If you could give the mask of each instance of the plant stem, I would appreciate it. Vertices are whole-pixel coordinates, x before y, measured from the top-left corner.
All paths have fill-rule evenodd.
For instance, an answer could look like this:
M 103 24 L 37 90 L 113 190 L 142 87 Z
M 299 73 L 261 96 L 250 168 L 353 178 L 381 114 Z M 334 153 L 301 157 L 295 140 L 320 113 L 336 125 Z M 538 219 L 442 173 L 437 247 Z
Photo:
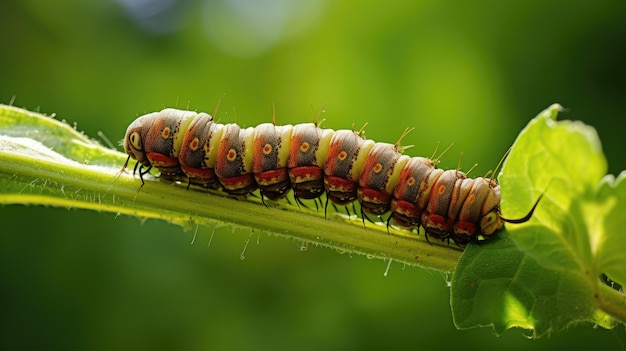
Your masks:
M 594 296 L 598 306 L 601 310 L 607 313 L 623 323 L 626 323 L 626 295 L 606 285 L 598 283 L 600 287 L 598 293 Z

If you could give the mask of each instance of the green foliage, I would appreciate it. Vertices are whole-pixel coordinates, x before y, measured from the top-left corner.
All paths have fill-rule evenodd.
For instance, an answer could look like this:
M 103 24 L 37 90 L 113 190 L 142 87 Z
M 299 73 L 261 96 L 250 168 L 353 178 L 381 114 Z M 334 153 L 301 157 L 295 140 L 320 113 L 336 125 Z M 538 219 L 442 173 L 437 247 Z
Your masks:
M 615 319 L 626 321 L 626 300 L 622 292 L 606 286 L 602 278 L 603 274 L 619 284 L 625 284 L 626 267 L 623 257 L 626 247 L 625 208 L 626 204 L 624 172 L 616 179 L 611 176 L 603 177 L 607 167 L 595 129 L 578 122 L 566 121 L 556 122 L 556 118 L 561 109 L 560 105 L 553 105 L 533 120 L 519 136 L 513 147 L 499 178 L 502 190 L 502 214 L 507 218 L 521 218 L 543 193 L 542 199 L 530 222 L 518 225 L 507 225 L 507 234 L 485 245 L 469 247 L 460 262 L 452 284 L 452 305 L 456 326 L 464 328 L 480 325 L 492 325 L 497 333 L 514 326 L 532 329 L 536 337 L 562 330 L 575 323 L 591 321 L 608 328 L 614 326 Z

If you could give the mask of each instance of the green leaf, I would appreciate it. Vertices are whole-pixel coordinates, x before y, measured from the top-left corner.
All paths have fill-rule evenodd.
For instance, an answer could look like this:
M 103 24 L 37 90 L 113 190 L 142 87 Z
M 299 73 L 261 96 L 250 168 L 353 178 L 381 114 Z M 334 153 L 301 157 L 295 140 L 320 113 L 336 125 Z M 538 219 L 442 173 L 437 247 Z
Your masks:
M 626 252 L 626 172 L 622 172 L 615 180 L 613 176 L 607 176 L 601 181 L 598 200 L 599 204 L 605 204 L 604 209 L 605 220 L 599 223 L 600 227 L 597 232 L 604 233 L 593 246 L 597 248 L 595 252 L 599 269 L 613 280 L 623 285 L 626 284 L 626 260 L 624 255 Z
M 605 175 L 607 167 L 596 132 L 593 128 L 580 122 L 565 121 L 555 122 L 560 106 L 553 105 L 532 121 L 520 134 L 504 166 L 499 179 L 502 191 L 502 215 L 507 218 L 520 218 L 529 210 L 540 195 L 544 195 L 530 222 L 521 225 L 509 226 L 512 237 L 523 251 L 537 259 L 542 265 L 555 270 L 569 270 L 582 273 L 592 265 L 592 257 L 589 236 L 585 219 L 597 218 L 593 213 L 577 213 L 581 211 L 592 211 L 584 208 L 593 202 L 595 190 L 601 178 Z
M 119 170 L 126 157 L 117 151 L 106 148 L 66 124 L 47 116 L 17 108 L 0 104 L 0 136 L 3 136 L 4 143 L 1 151 L 18 153 L 23 152 L 28 154 L 32 149 L 35 153 L 33 157 L 40 153 L 44 154 L 58 162 L 89 164 L 110 168 L 114 170 Z M 9 139 L 19 145 L 17 150 L 10 146 Z
M 569 325 L 600 312 L 594 307 L 592 295 L 585 293 L 586 286 L 575 274 L 551 270 L 541 266 L 534 259 L 520 251 L 507 232 L 481 246 L 473 245 L 468 247 L 459 264 L 452 281 L 451 304 L 453 311 L 454 322 L 457 328 L 464 329 L 480 326 L 491 326 L 497 335 L 512 327 L 519 327 L 532 330 L 531 337 L 539 337 L 565 328 Z M 613 326 L 609 323 L 606 327 Z
M 623 292 L 606 285 L 601 277 L 605 274 L 620 285 L 626 284 L 626 211 L 626 187 L 623 172 L 616 180 L 611 176 L 603 177 L 607 167 L 595 129 L 579 122 L 565 121 L 557 122 L 556 117 L 562 109 L 559 105 L 552 105 L 530 122 L 517 139 L 499 177 L 502 195 L 501 207 L 503 216 L 510 219 L 523 218 L 540 196 L 543 196 L 531 219 L 524 224 L 507 224 L 505 232 L 497 239 L 482 245 L 468 247 L 460 261 L 452 283 L 451 301 L 455 323 L 460 329 L 490 324 L 498 334 L 513 326 L 530 329 L 536 337 L 567 328 L 570 324 L 590 321 L 607 328 L 615 326 L 615 319 L 626 322 L 626 299 Z

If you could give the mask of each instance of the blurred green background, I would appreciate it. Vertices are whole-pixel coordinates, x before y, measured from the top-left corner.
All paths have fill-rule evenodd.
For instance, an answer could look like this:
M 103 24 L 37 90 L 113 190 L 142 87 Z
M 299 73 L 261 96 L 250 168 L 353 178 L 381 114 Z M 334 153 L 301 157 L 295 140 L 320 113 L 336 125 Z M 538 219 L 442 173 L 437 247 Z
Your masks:
M 0 101 L 58 116 L 93 137 L 100 131 L 117 143 L 127 126 L 136 116 L 171 106 L 211 112 L 224 94 L 218 117 L 222 121 L 253 125 L 271 120 L 274 103 L 279 124 L 311 121 L 325 105 L 325 126 L 336 129 L 367 124 L 367 137 L 394 143 L 406 126 L 417 128 L 402 143 L 415 145 L 407 154 L 431 156 L 438 142 L 445 146 L 455 143 L 440 166 L 454 169 L 462 152 L 465 170 L 478 161 L 477 175 L 492 169 L 530 118 L 555 101 L 569 109 L 561 118 L 584 120 L 598 129 L 612 174 L 625 168 L 622 136 L 625 125 L 626 69 L 626 3 L 622 1 L 579 2 L 575 1 L 399 1 L 179 0 L 5 0 L 0 3 L 0 30 L 3 34 L 0 61 Z M 512 330 L 497 339 L 488 328 L 458 331 L 453 326 L 445 275 L 394 263 L 385 278 L 386 262 L 345 255 L 312 246 L 301 252 L 300 243 L 254 234 L 243 259 L 239 259 L 249 233 L 219 228 L 208 248 L 212 228 L 201 228 L 193 245 L 193 233 L 165 223 L 68 209 L 10 206 L 0 208 L 0 324 L 0 349 L 342 349 L 536 349 L 594 346 L 598 349 L 624 348 L 626 337 L 622 326 L 613 331 L 597 330 L 586 324 L 535 342 L 526 340 L 527 331 Z

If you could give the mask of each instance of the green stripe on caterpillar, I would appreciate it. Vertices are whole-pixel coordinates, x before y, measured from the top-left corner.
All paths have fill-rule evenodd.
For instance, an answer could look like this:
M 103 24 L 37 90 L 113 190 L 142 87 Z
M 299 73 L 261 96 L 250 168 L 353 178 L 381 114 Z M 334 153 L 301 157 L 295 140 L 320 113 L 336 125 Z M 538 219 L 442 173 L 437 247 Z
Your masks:
M 367 214 L 380 215 L 390 212 L 387 223 L 410 229 L 423 227 L 427 236 L 450 240 L 461 246 L 482 237 L 487 238 L 502 229 L 505 222 L 522 223 L 530 219 L 541 197 L 524 218 L 509 220 L 500 215 L 500 188 L 493 178 L 469 178 L 460 170 L 440 170 L 432 159 L 421 157 L 410 157 L 401 153 L 397 144 L 379 143 L 361 137 L 361 133 L 350 130 L 335 130 L 321 128 L 314 123 L 277 126 L 273 122 L 243 129 L 236 124 L 219 124 L 208 114 L 169 108 L 139 117 L 127 128 L 123 146 L 129 156 L 122 169 L 126 168 L 131 157 L 137 161 L 133 174 L 138 170 L 143 185 L 143 176 L 154 166 L 165 178 L 186 175 L 189 183 L 215 189 L 220 188 L 232 195 L 245 195 L 259 188 L 261 196 L 274 200 L 280 199 L 293 189 L 296 201 L 319 198 L 325 192 L 327 200 L 342 206 L 359 200 L 363 217 Z

